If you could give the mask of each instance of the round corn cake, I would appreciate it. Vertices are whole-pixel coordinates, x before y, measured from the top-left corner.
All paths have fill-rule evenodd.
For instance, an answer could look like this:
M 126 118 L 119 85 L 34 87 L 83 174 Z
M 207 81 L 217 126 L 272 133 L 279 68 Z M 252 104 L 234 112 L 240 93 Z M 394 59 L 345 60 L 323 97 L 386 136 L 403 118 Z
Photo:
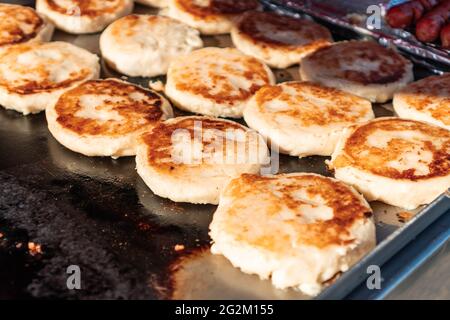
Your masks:
M 381 103 L 392 99 L 394 93 L 413 80 L 413 66 L 411 62 L 392 49 L 386 48 L 372 41 L 345 41 L 336 43 L 330 46 L 321 48 L 317 50 L 303 59 L 300 66 L 300 73 L 302 80 L 317 82 L 330 87 L 334 87 L 365 98 L 373 102 L 377 102 Z
M 256 130 L 264 137 L 270 140 L 272 145 L 275 144 L 282 153 L 302 157 L 313 155 L 327 156 L 331 155 L 344 128 L 348 125 L 369 120 L 374 118 L 371 103 L 367 100 L 337 89 L 325 87 L 314 83 L 293 81 L 270 86 L 264 86 L 252 97 L 244 110 L 244 119 L 249 127 Z
M 147 15 L 136 15 L 132 14 L 117 20 L 108 26 L 102 34 L 100 38 L 100 47 L 103 57 L 108 65 L 120 73 L 130 76 L 134 76 L 151 77 L 159 75 L 166 74 L 170 63 L 173 59 L 189 53 L 195 49 L 203 47 L 203 44 L 198 31 L 184 24 L 173 19 L 161 16 Z
M 304 19 L 299 19 L 271 12 L 248 11 L 241 16 L 231 31 L 231 35 L 233 43 L 238 49 L 244 53 L 262 60 L 271 67 L 280 68 L 285 68 L 298 63 L 307 55 L 322 47 L 329 45 L 332 41 L 332 37 L 328 29 L 312 21 Z
M 69 33 L 78 34 L 92 33 L 101 31 L 109 24 L 115 20 L 131 13 L 133 9 L 134 4 L 133 0 L 45 0 L 36 0 L 36 10 L 54 24 L 57 28 Z
M 143 135 L 137 151 L 136 162 L 137 171 L 144 181 L 155 194 L 177 202 L 204 203 L 217 204 L 220 192 L 225 184 L 233 177 L 242 173 L 257 173 L 263 165 L 269 164 L 268 149 L 263 139 L 255 132 L 233 121 L 199 116 L 190 116 L 188 117 L 179 117 L 165 121 L 149 132 Z
M 7 109 L 12 109 L 24 114 L 37 113 L 54 104 L 62 93 L 89 79 L 99 78 L 100 68 L 97 56 L 83 49 L 66 42 L 51 42 L 45 43 L 33 42 L 13 46 L 0 53 L 0 105 Z
M 31 41 L 41 41 L 45 42 L 50 40 L 52 36 L 54 28 L 49 22 L 38 15 L 32 8 L 18 5 L 4 4 L 0 4 L 0 51 L 10 46 Z
M 317 295 L 326 284 L 342 272 L 348 269 L 375 246 L 375 228 L 370 207 L 361 195 L 352 188 L 336 180 L 311 173 L 292 173 L 265 176 L 246 174 L 234 179 L 226 186 L 221 194 L 219 204 L 210 226 L 210 235 L 213 241 L 211 253 L 224 255 L 236 267 L 247 273 L 255 274 L 264 279 L 270 278 L 275 287 L 282 289 L 291 287 L 310 295 Z
M 393 100 L 393 107 L 397 114 L 403 118 L 428 122 L 450 130 L 450 73 L 438 76 L 431 76 L 410 84 L 400 91 L 395 94 Z
M 265 85 L 275 83 L 274 75 L 266 65 L 255 58 L 243 54 L 233 48 L 217 48 L 209 47 L 197 50 L 173 60 L 169 67 L 165 89 L 165 93 L 177 107 L 183 110 L 210 116 L 240 118 L 247 102 L 258 89 Z
M 379 118 L 363 124 L 358 124 L 346 128 L 332 156 L 329 167 L 334 170 L 336 178 L 353 186 L 365 196 L 369 201 L 376 200 L 407 209 L 414 209 L 419 206 L 431 202 L 450 187 L 450 131 L 433 125 L 422 122 L 397 118 Z
M 136 155 L 136 147 L 141 134 L 151 130 L 161 121 L 173 116 L 170 104 L 166 99 L 157 93 L 117 79 L 108 79 L 104 80 L 92 80 L 85 82 L 79 86 L 68 91 L 61 96 L 56 104 L 45 109 L 49 129 L 52 134 L 61 144 L 70 149 L 88 156 L 110 156 L 116 158 L 122 156 Z
M 181 21 L 199 30 L 202 34 L 209 35 L 229 33 L 233 25 L 233 20 L 240 14 L 248 10 L 252 10 L 259 7 L 258 1 L 254 0 L 237 1 L 229 0 L 168 0 L 168 9 L 166 13 L 168 16 Z

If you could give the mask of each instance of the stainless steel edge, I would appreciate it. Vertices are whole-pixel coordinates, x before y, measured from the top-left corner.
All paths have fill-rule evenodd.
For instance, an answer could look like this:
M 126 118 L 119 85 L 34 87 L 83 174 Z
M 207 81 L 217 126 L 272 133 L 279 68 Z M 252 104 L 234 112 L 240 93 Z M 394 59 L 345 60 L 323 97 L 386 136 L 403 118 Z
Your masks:
M 443 194 L 431 204 L 422 210 L 416 217 L 411 220 L 402 228 L 398 229 L 380 243 L 375 249 L 343 275 L 332 285 L 323 291 L 316 299 L 341 299 L 347 296 L 360 284 L 365 281 L 370 274 L 367 273 L 368 266 L 373 265 L 381 266 L 385 263 L 432 223 L 442 215 L 450 210 L 450 199 L 447 194 Z
M 314 0 L 294 2 L 277 0 L 261 0 L 264 5 L 268 8 L 291 15 L 302 15 L 306 14 L 312 17 L 347 30 L 351 32 L 355 32 L 362 35 L 371 37 L 382 43 L 390 43 L 409 55 L 419 58 L 416 62 L 428 68 L 429 66 L 425 59 L 432 61 L 439 64 L 439 68 L 432 66 L 429 70 L 438 74 L 448 70 L 450 63 L 450 56 L 446 50 L 424 44 L 417 40 L 406 31 L 389 28 L 386 24 L 382 24 L 381 29 L 370 29 L 363 25 L 351 23 L 341 11 L 337 16 L 324 11 L 318 5 L 322 2 Z M 382 5 L 374 1 L 366 0 L 352 6 L 352 9 L 357 10 L 359 15 L 364 15 L 366 12 L 361 12 L 361 8 L 370 4 Z M 346 6 L 353 2 L 341 0 L 334 3 L 336 8 L 341 9 L 344 4 Z
M 191 231 L 206 230 L 209 217 L 214 208 L 169 203 L 153 195 L 138 178 L 136 182 L 123 161 L 114 163 L 114 171 L 110 171 L 112 166 L 106 165 L 99 159 L 87 159 L 71 153 L 60 146 L 53 140 L 45 128 L 45 121 L 39 121 L 39 116 L 33 116 L 33 131 L 23 125 L 26 119 L 14 119 L 5 110 L 5 122 L 25 137 L 34 136 L 38 127 L 42 135 L 42 141 L 48 141 L 48 154 L 44 163 L 38 163 L 37 166 L 51 163 L 49 171 L 53 172 L 60 167 L 79 176 L 91 176 L 99 185 L 104 180 L 114 180 L 118 174 L 134 181 L 131 185 L 131 190 L 137 197 L 131 205 L 131 209 L 137 207 L 158 222 L 173 225 L 191 235 Z M 268 281 L 261 281 L 256 277 L 243 274 L 221 257 L 211 255 L 208 250 L 183 260 L 181 273 L 174 275 L 176 292 L 180 294 L 174 297 L 187 299 L 210 298 L 257 298 L 261 299 L 274 298 L 300 298 L 297 292 L 275 290 Z M 376 248 L 363 259 L 351 268 L 321 294 L 317 299 L 332 299 L 345 298 L 367 278 L 367 266 L 374 264 L 384 267 L 387 261 L 391 258 L 450 208 L 450 199 L 444 195 L 422 210 L 405 224 L 390 224 L 383 221 L 382 208 L 377 205 L 381 217 L 377 225 L 377 231 L 387 226 L 390 230 L 377 238 L 379 242 Z M 301 160 L 285 156 L 282 160 L 283 172 L 299 171 L 320 173 L 328 175 L 323 164 L 323 158 L 314 157 Z M 72 42 L 98 54 L 98 34 L 76 37 L 57 32 L 57 39 Z M 205 37 L 205 44 L 217 46 L 230 46 L 229 37 Z M 282 82 L 298 76 L 297 66 L 289 70 L 275 70 Z M 392 107 L 376 105 L 375 110 L 379 116 L 392 114 Z M 415 265 L 420 265 L 420 258 L 416 261 L 411 257 L 411 266 L 403 273 L 408 275 Z M 137 78 L 128 80 L 146 86 L 150 79 Z M 389 292 L 395 287 L 395 282 L 385 282 L 383 287 Z M 161 253 L 152 251 L 145 253 L 157 261 Z M 193 242 L 198 239 L 170 237 L 172 241 L 189 240 Z M 396 220 L 394 208 L 389 208 L 389 218 Z M 107 69 L 103 68 L 104 76 L 121 76 L 113 73 L 109 74 Z M 185 217 L 172 212 L 173 207 L 184 213 Z M 421 254 L 432 253 L 432 247 Z M 143 12 L 148 9 L 141 7 L 136 7 Z M 126 190 L 130 189 L 130 185 L 125 185 Z M 106 174 L 99 175 L 98 170 Z M 379 291 L 380 296 L 383 296 L 383 291 Z M 163 244 L 169 246 L 171 241 Z M 121 238 L 118 243 L 123 243 Z M 66 179 L 66 176 L 58 178 Z
M 432 203 L 424 208 L 410 221 L 403 227 L 396 230 L 379 244 L 373 251 L 342 275 L 338 280 L 323 291 L 316 299 L 342 299 L 348 297 L 352 291 L 360 285 L 365 286 L 364 282 L 370 274 L 367 273 L 367 267 L 373 265 L 382 266 L 442 215 L 450 212 L 450 195 L 448 190 Z M 406 277 L 413 272 L 448 240 L 448 234 L 449 230 L 443 230 L 437 243 L 430 244 L 429 248 L 419 250 L 419 246 L 414 246 L 409 249 L 409 256 L 410 260 L 405 262 L 403 270 L 399 271 L 396 278 L 392 278 L 390 282 L 385 282 L 380 290 L 372 291 L 371 298 L 379 299 L 383 298 L 387 295 Z M 262 0 L 263 4 L 269 9 L 293 15 L 300 16 L 306 13 L 279 5 L 277 1 L 269 0 Z M 413 57 L 414 63 L 422 65 L 430 71 L 434 73 L 442 73 L 440 71 L 436 72 L 434 68 L 425 62 Z M 349 296 L 356 299 L 359 296 Z M 363 35 L 370 35 L 367 32 Z M 339 25 L 344 28 L 347 26 Z
M 421 269 L 434 269 L 437 267 L 436 263 L 443 263 L 446 261 L 433 261 L 441 252 L 445 251 L 446 245 L 450 243 L 450 210 L 440 217 L 409 243 L 387 262 L 381 268 L 382 281 L 380 289 L 374 289 L 370 290 L 364 282 L 348 295 L 345 299 L 396 299 L 403 296 L 404 292 L 399 292 L 402 286 L 407 286 L 408 295 L 418 298 L 449 299 L 448 290 L 438 290 L 439 292 L 432 290 L 446 284 L 436 283 L 447 276 L 434 275 L 431 279 L 423 279 L 426 271 Z M 429 280 L 433 281 L 433 289 L 427 291 L 434 291 L 431 296 L 422 290 L 424 285 L 428 287 L 430 286 Z M 446 270 L 450 269 L 449 265 Z

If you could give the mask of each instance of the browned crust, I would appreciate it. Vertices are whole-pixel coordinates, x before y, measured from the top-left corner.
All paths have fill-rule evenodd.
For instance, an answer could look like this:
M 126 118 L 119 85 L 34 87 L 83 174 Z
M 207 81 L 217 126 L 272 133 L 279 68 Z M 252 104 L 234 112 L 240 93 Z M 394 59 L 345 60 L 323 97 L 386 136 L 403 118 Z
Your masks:
M 15 19 L 13 24 L 7 24 L 7 20 L 0 21 L 0 30 L 2 31 L 2 35 L 0 38 L 0 47 L 3 46 L 21 43 L 25 42 L 36 37 L 44 22 L 35 11 L 31 8 L 14 5 L 6 5 L 0 4 L 0 12 L 6 15 Z M 31 27 L 31 32 L 26 32 L 19 27 L 19 22 L 25 23 Z
M 63 127 L 79 135 L 101 135 L 118 136 L 144 129 L 145 128 L 153 128 L 159 121 L 163 115 L 161 108 L 162 104 L 162 98 L 154 92 L 141 88 L 137 86 L 119 81 L 111 80 L 90 80 L 75 88 L 70 90 L 62 95 L 55 106 L 55 110 L 57 114 L 57 122 Z M 80 97 L 88 94 L 97 95 L 108 95 L 121 98 L 121 102 L 106 101 L 106 105 L 97 106 L 96 109 L 103 109 L 109 111 L 115 111 L 124 119 L 120 121 L 110 120 L 104 121 L 76 116 L 77 112 L 82 109 L 80 102 Z M 146 96 L 144 101 L 136 101 L 130 98 L 130 93 L 141 93 Z
M 219 73 L 212 71 L 208 71 L 208 76 L 211 80 L 212 84 L 205 84 L 201 79 L 201 68 L 205 67 L 200 60 L 191 65 L 186 68 L 178 66 L 173 72 L 177 90 L 194 94 L 214 101 L 219 104 L 232 104 L 247 100 L 258 90 L 263 86 L 254 83 L 247 89 L 240 88 L 238 92 L 232 93 L 232 91 L 236 91 L 228 77 L 230 75 L 235 75 L 238 77 L 243 77 L 247 80 L 252 82 L 259 81 L 269 84 L 270 80 L 268 72 L 262 63 L 255 58 L 238 53 L 237 57 L 229 60 L 230 63 L 238 63 L 243 67 L 238 70 L 229 65 L 223 65 L 223 73 Z M 215 59 L 223 60 L 219 51 L 207 52 L 203 51 L 204 60 L 209 66 L 214 67 L 214 64 L 208 60 Z M 234 49 L 218 49 L 221 50 L 232 50 L 238 52 Z M 191 54 L 198 54 L 198 51 Z
M 201 123 L 202 130 L 211 129 L 225 131 L 228 129 L 235 129 L 246 130 L 246 128 L 236 122 L 228 121 L 205 117 L 198 117 L 192 116 L 169 122 L 162 122 L 152 130 L 152 132 L 147 133 L 142 136 L 142 142 L 147 145 L 148 152 L 147 156 L 148 164 L 158 170 L 174 173 L 176 171 L 183 171 L 187 166 L 191 167 L 196 166 L 191 164 L 175 163 L 172 159 L 171 149 L 172 143 L 172 136 L 175 130 L 184 129 L 190 134 L 191 140 L 195 140 L 194 133 L 194 123 L 199 120 Z M 211 143 L 203 134 L 202 139 L 202 143 L 204 147 Z M 224 143 L 223 148 L 227 147 Z
M 167 23 L 177 23 L 170 18 L 164 16 L 144 15 L 131 14 L 117 20 L 110 25 L 111 33 L 117 42 L 122 38 L 126 38 L 132 36 L 143 28 L 147 27 L 151 27 L 156 24 Z
M 248 11 L 241 16 L 236 26 L 241 34 L 254 43 L 262 43 L 263 46 L 280 48 L 281 47 L 287 50 L 292 50 L 301 49 L 305 51 L 319 48 L 329 44 L 332 40 L 330 32 L 324 27 L 314 22 L 304 19 L 298 19 L 270 12 Z M 286 32 L 289 32 L 289 36 L 286 36 Z
M 265 104 L 275 99 L 283 102 L 292 107 L 291 109 L 277 111 L 272 113 L 283 115 L 298 119 L 298 121 L 307 126 L 312 125 L 319 125 L 323 126 L 332 123 L 352 123 L 367 114 L 368 108 L 360 107 L 359 111 L 356 106 L 360 106 L 363 99 L 344 92 L 337 89 L 325 87 L 311 82 L 288 82 L 277 85 L 265 86 L 258 90 L 254 98 L 261 113 L 266 113 Z M 316 104 L 307 97 L 302 96 L 301 93 L 307 91 L 316 98 L 328 101 L 329 105 L 326 109 L 317 109 Z M 298 94 L 292 94 L 283 91 L 283 87 L 289 87 L 295 90 Z
M 196 4 L 194 0 L 176 0 L 175 4 L 181 9 L 186 12 L 195 17 L 202 20 L 214 20 L 217 16 L 226 15 L 233 15 L 242 13 L 246 11 L 255 9 L 259 7 L 258 1 L 254 0 L 243 0 L 239 1 L 229 0 L 211 0 L 208 6 L 201 6 Z
M 316 51 L 306 58 L 308 62 L 317 66 L 326 77 L 337 78 L 363 84 L 388 84 L 399 80 L 404 77 L 407 67 L 408 61 L 395 51 L 384 47 L 372 41 L 348 41 L 321 48 Z M 345 70 L 344 66 L 352 63 L 357 59 L 368 61 L 379 61 L 379 69 L 366 72 L 355 70 Z
M 131 14 L 118 20 L 111 25 L 112 31 L 111 29 L 112 34 L 116 39 L 122 36 L 131 36 L 135 33 L 135 29 L 138 24 L 146 20 L 149 26 L 153 24 L 167 20 L 172 21 L 164 16 L 159 16 L 147 15 L 149 16 L 141 15 Z
M 446 125 L 450 125 L 450 73 L 438 76 L 430 76 L 407 86 L 401 93 L 407 95 L 404 97 L 406 103 L 412 108 L 422 112 L 429 112 L 432 117 L 440 121 Z
M 124 17 L 111 24 L 111 31 L 112 35 L 116 38 L 120 37 L 123 34 L 129 36 L 133 35 L 135 26 L 138 24 L 139 20 L 139 16 L 134 14 L 130 14 L 130 15 Z
M 28 73 L 32 71 L 39 75 L 44 80 L 40 81 L 28 80 L 25 79 L 24 84 L 15 85 L 8 81 L 0 79 L 0 86 L 2 86 L 11 93 L 14 93 L 22 95 L 26 95 L 57 90 L 60 89 L 69 87 L 87 78 L 91 72 L 89 69 L 81 69 L 77 72 L 73 72 L 69 75 L 70 78 L 60 82 L 56 82 L 49 80 L 50 75 L 45 65 L 39 65 L 32 70 L 28 67 L 19 68 L 18 66 L 12 66 L 16 72 L 23 74 Z M 4 54 L 0 58 L 11 55 L 18 55 L 30 51 L 39 50 L 40 44 L 36 43 L 37 44 L 24 44 L 11 48 Z
M 78 8 L 75 10 L 71 10 L 67 8 L 59 6 L 54 0 L 44 0 L 47 4 L 50 9 L 61 14 L 70 16 L 75 14 L 85 16 L 93 17 L 100 16 L 104 14 L 114 13 L 121 9 L 124 4 L 124 0 L 116 0 L 118 1 L 116 5 L 111 7 L 101 9 L 101 10 L 97 9 L 92 5 L 96 2 L 100 2 L 104 1 L 109 2 L 112 0 L 106 1 L 108 0 L 70 0 L 73 4 L 73 8 Z
M 372 215 L 372 211 L 343 183 L 322 176 L 309 174 L 297 175 L 264 176 L 249 174 L 244 174 L 238 179 L 233 180 L 224 192 L 224 196 L 235 198 L 245 198 L 246 194 L 252 194 L 259 193 L 269 198 L 271 206 L 266 207 L 263 218 L 277 220 L 284 206 L 297 212 L 297 216 L 301 216 L 301 206 L 309 203 L 293 197 L 298 188 L 304 189 L 311 198 L 318 196 L 322 197 L 326 206 L 330 207 L 333 211 L 333 217 L 329 220 L 318 220 L 308 224 L 300 223 L 295 219 L 282 221 L 295 230 L 294 234 L 282 234 L 274 232 L 268 232 L 255 238 L 246 234 L 262 234 L 252 228 L 259 228 L 260 224 L 243 224 L 239 226 L 232 225 L 240 230 L 232 230 L 238 241 L 241 241 L 273 251 L 278 251 L 287 249 L 280 247 L 288 243 L 293 243 L 316 246 L 322 248 L 332 245 L 346 245 L 353 242 L 349 230 L 356 220 L 365 220 Z M 240 207 L 227 208 L 227 215 L 239 217 Z M 288 180 L 288 184 L 276 181 L 280 178 Z M 277 192 L 273 193 L 275 188 Z
M 14 87 L 6 86 L 8 91 L 23 95 L 36 94 L 36 93 L 52 91 L 60 89 L 69 87 L 74 84 L 83 80 L 90 74 L 90 70 L 82 69 L 78 74 L 74 74 L 72 78 L 56 83 L 48 80 L 38 82 L 34 81 L 28 81 L 26 84 Z
M 395 118 L 372 121 L 364 125 L 357 127 L 345 142 L 343 154 L 338 156 L 333 162 L 333 167 L 338 168 L 350 166 L 378 175 L 394 179 L 420 180 L 450 175 L 450 133 L 448 130 L 416 121 Z M 414 168 L 401 171 L 386 166 L 386 163 L 397 160 L 398 154 L 411 148 L 417 144 L 411 141 L 403 139 L 392 139 L 388 144 L 387 148 L 380 148 L 367 145 L 368 137 L 377 130 L 390 131 L 399 131 L 412 130 L 421 132 L 431 138 L 422 142 L 420 148 L 419 157 L 421 152 L 431 152 L 433 156 L 429 168 L 429 174 L 423 175 L 416 174 Z M 442 147 L 438 150 L 432 142 L 434 138 L 444 139 Z

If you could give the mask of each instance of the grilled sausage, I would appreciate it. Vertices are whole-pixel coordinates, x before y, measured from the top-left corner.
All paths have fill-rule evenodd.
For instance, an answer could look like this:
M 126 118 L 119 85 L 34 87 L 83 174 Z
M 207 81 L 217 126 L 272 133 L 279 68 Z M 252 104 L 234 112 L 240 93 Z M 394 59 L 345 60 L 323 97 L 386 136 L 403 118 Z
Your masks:
M 443 0 L 440 4 L 427 13 L 422 19 L 420 19 L 416 26 L 416 36 L 420 41 L 427 42 L 432 42 L 436 40 L 439 36 L 440 31 L 446 23 L 450 18 L 450 0 Z
M 386 20 L 391 27 L 398 28 L 405 28 L 411 25 L 419 20 L 425 13 L 427 11 L 443 0 L 413 0 L 408 2 L 395 6 L 389 9 L 386 15 Z
M 447 23 L 442 29 L 440 35 L 442 47 L 447 48 L 445 49 L 450 49 L 450 23 Z
M 440 3 L 443 0 L 419 0 L 425 9 L 425 11 L 428 11 L 433 7 Z
M 412 24 L 416 17 L 421 16 L 424 10 L 423 6 L 419 0 L 412 1 L 395 6 L 389 9 L 385 17 L 387 22 L 391 27 L 398 28 L 406 28 Z

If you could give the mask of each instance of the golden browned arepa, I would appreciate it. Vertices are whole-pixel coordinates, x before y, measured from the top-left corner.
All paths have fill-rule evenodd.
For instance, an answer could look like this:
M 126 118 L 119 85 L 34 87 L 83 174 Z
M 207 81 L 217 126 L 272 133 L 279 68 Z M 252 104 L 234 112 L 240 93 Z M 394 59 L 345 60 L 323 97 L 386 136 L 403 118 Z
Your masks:
M 302 58 L 320 48 L 329 45 L 332 40 L 331 35 L 327 28 L 310 20 L 300 19 L 278 14 L 273 12 L 248 11 L 243 14 L 231 31 L 231 35 L 234 45 L 242 52 L 260 59 L 272 67 L 279 68 L 286 68 L 300 62 Z
M 166 74 L 170 63 L 173 59 L 185 54 L 189 53 L 195 49 L 203 47 L 203 44 L 198 31 L 180 22 L 170 18 L 162 16 L 148 15 L 140 15 L 132 14 L 117 20 L 108 26 L 102 34 L 100 38 L 100 47 L 102 55 L 108 66 L 123 74 L 131 76 L 136 76 L 151 77 L 159 75 Z
M 394 94 L 393 106 L 397 114 L 403 118 L 428 122 L 450 130 L 450 73 L 446 73 L 438 76 L 431 76 L 410 84 L 400 91 Z
M 292 81 L 270 86 L 264 86 L 252 97 L 244 110 L 244 119 L 249 126 L 271 141 L 272 145 L 277 145 L 280 151 L 289 155 L 302 157 L 312 155 L 320 155 L 327 156 L 331 155 L 344 128 L 348 125 L 373 119 L 374 115 L 370 101 L 337 89 L 325 87 L 315 83 L 307 82 Z
M 258 0 L 247 0 L 243 1 L 227 0 L 168 0 L 168 6 L 167 15 L 197 29 L 203 34 L 209 35 L 229 33 L 233 25 L 233 20 L 245 11 L 257 9 L 259 6 Z
M 343 183 L 333 179 L 310 173 L 291 173 L 271 176 L 244 174 L 230 182 L 223 190 L 217 210 L 214 214 L 210 229 L 210 235 L 213 241 L 211 249 L 213 253 L 224 255 L 236 267 L 247 273 L 256 274 L 263 279 L 270 279 L 275 286 L 282 289 L 291 287 L 310 295 L 317 295 L 327 282 L 340 273 L 345 271 L 375 246 L 375 228 L 370 207 L 361 195 L 352 188 Z
M 220 192 L 225 184 L 233 177 L 242 173 L 257 173 L 263 165 L 268 164 L 268 148 L 260 135 L 233 121 L 199 116 L 190 116 L 188 117 L 179 117 L 165 121 L 148 133 L 144 134 L 139 145 L 136 160 L 138 173 L 155 194 L 178 202 L 207 203 L 217 204 Z
M 54 26 L 45 20 L 35 12 L 32 8 L 18 5 L 6 4 L 0 4 L 0 50 L 4 49 L 12 45 L 18 44 L 30 41 L 49 41 L 53 33 Z
M 134 4 L 134 0 L 43 0 L 36 0 L 36 10 L 54 24 L 57 28 L 69 33 L 78 34 L 92 33 L 101 31 L 109 24 L 115 20 L 132 12 Z
M 392 49 L 384 47 L 372 41 L 343 41 L 317 50 L 303 59 L 300 68 L 301 79 L 320 83 L 326 86 L 337 88 L 362 97 L 374 102 L 385 102 L 393 97 L 394 93 L 413 80 L 412 63 Z
M 366 123 L 347 127 L 332 156 L 330 166 L 335 172 L 335 177 L 353 186 L 362 193 L 369 201 L 379 200 L 389 204 L 409 209 L 413 209 L 421 205 L 429 203 L 450 187 L 450 131 L 433 125 L 422 122 L 397 118 L 379 118 Z
M 209 47 L 197 50 L 173 60 L 169 67 L 165 92 L 174 104 L 181 109 L 192 112 L 210 116 L 240 118 L 248 101 L 257 90 L 265 85 L 275 83 L 274 75 L 264 63 L 255 58 L 245 55 L 233 48 L 221 48 Z
M 86 50 L 65 42 L 50 42 L 46 43 L 32 42 L 10 47 L 0 53 L 0 105 L 8 109 L 12 109 L 25 114 L 40 112 L 47 107 L 55 104 L 61 94 L 87 80 L 99 77 L 100 67 L 97 56 Z
M 141 134 L 151 130 L 161 121 L 173 116 L 170 104 L 164 97 L 153 91 L 116 79 L 107 79 L 105 80 L 94 80 L 88 81 L 62 95 L 55 105 L 46 109 L 46 115 L 49 129 L 53 135 L 61 144 L 74 151 L 89 156 L 110 156 L 116 158 L 122 156 L 136 155 L 136 147 Z

